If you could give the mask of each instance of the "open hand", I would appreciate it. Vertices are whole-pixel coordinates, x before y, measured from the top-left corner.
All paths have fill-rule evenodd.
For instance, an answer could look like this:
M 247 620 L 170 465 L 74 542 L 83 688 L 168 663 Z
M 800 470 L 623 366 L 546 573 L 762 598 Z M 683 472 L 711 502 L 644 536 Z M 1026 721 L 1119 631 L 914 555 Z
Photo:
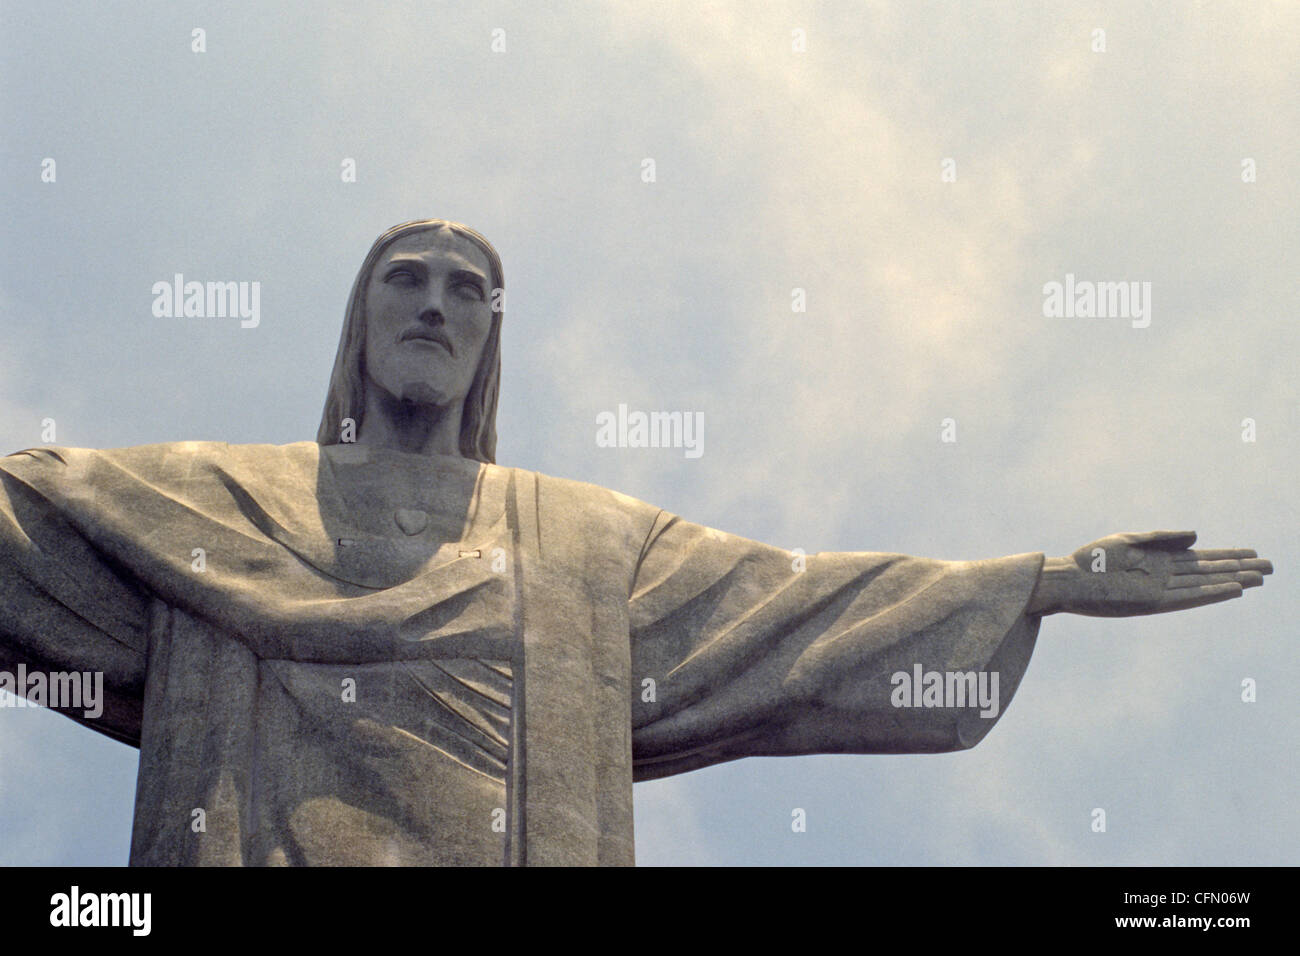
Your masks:
M 1062 611 L 1086 615 L 1113 617 L 1153 614 L 1192 608 L 1242 596 L 1244 589 L 1263 585 L 1263 576 L 1272 573 L 1272 564 L 1249 549 L 1189 549 L 1196 540 L 1195 531 L 1110 534 L 1079 549 L 1067 558 L 1048 559 L 1029 611 L 1040 613 Z

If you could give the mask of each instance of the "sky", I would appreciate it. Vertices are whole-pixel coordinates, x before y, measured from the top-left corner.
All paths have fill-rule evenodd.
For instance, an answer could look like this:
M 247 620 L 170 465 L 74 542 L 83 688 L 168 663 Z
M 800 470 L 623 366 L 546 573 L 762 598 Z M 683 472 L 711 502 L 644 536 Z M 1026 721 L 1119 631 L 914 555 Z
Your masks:
M 1299 856 L 1297 598 L 1297 263 L 1300 259 L 1300 6 L 1290 3 L 480 3 L 19 4 L 5 0 L 0 45 L 0 191 L 7 220 L 0 266 L 0 455 L 41 444 L 50 418 L 60 445 L 108 448 L 175 440 L 280 443 L 314 439 L 351 282 L 372 240 L 392 224 L 431 216 L 469 223 L 501 251 L 506 287 L 498 462 L 613 488 L 700 523 L 793 550 L 897 552 L 951 560 L 1070 551 L 1109 532 L 1195 528 L 1204 547 L 1256 547 L 1277 572 L 1243 599 L 1175 614 L 1126 619 L 1049 616 L 1015 701 L 976 749 L 952 754 L 747 759 L 636 786 L 636 850 L 640 865 L 1293 865 Z M 0 708 L 0 865 L 126 864 L 138 753 L 46 710 Z M 174 277 L 260 282 L 260 321 L 155 317 L 152 286 Z M 595 419 L 619 406 L 703 415 L 703 450 L 599 447 Z M 1066 279 L 1149 287 L 1150 319 L 1045 315 L 1045 285 Z

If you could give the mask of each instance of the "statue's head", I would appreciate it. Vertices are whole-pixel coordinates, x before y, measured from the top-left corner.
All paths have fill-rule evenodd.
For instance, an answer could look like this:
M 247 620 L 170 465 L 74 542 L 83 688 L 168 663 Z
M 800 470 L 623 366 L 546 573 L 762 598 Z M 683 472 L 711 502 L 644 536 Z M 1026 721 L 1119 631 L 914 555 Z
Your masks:
M 500 373 L 500 327 L 504 312 L 495 309 L 504 286 L 500 257 L 483 236 L 464 225 L 442 220 L 422 220 L 404 223 L 388 230 L 373 243 L 352 287 L 317 442 L 324 445 L 341 443 L 344 419 L 352 419 L 360 431 L 369 389 L 376 389 L 401 402 L 447 406 L 461 401 L 460 454 L 489 464 L 495 461 L 496 432 L 495 425 Z

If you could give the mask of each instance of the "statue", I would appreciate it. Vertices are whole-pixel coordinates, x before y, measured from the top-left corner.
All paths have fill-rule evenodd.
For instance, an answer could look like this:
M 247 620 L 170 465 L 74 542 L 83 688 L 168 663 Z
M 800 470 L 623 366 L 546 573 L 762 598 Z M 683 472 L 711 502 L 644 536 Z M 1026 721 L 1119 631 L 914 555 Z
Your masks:
M 633 863 L 632 783 L 752 755 L 937 752 L 976 746 L 1005 709 L 1027 666 L 1043 615 L 1061 612 L 1117 617 L 1179 610 L 1239 597 L 1273 569 L 1250 549 L 1194 550 L 1191 531 L 1109 535 L 1061 559 L 1033 553 L 967 563 L 876 553 L 796 554 L 713 530 L 604 488 L 495 464 L 503 278 L 499 256 L 481 235 L 459 224 L 426 219 L 391 228 L 372 245 L 353 286 L 317 441 L 278 446 L 188 442 L 105 450 L 43 447 L 0 458 L 0 670 L 103 673 L 103 713 L 68 715 L 141 751 L 131 853 L 132 865 L 599 865 Z

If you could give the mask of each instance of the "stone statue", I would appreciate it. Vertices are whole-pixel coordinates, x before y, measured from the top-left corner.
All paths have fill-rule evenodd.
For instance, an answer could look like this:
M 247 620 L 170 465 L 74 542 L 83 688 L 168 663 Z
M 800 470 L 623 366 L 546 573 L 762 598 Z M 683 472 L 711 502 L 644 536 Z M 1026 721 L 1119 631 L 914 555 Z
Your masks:
M 392 227 L 373 244 L 354 283 L 317 441 L 280 446 L 187 442 L 107 450 L 43 447 L 0 458 L 0 670 L 102 672 L 106 698 L 101 716 L 69 715 L 141 750 L 130 862 L 135 865 L 504 864 L 632 864 L 634 783 L 752 755 L 937 752 L 973 747 L 988 732 L 1023 677 L 1043 615 L 1060 612 L 1118 617 L 1181 610 L 1240 596 L 1273 569 L 1248 549 L 1191 551 L 1193 532 L 1110 535 L 1057 560 L 1033 553 L 970 563 L 861 552 L 799 555 L 706 528 L 612 490 L 494 464 L 503 268 L 485 238 L 460 224 L 427 219 Z

